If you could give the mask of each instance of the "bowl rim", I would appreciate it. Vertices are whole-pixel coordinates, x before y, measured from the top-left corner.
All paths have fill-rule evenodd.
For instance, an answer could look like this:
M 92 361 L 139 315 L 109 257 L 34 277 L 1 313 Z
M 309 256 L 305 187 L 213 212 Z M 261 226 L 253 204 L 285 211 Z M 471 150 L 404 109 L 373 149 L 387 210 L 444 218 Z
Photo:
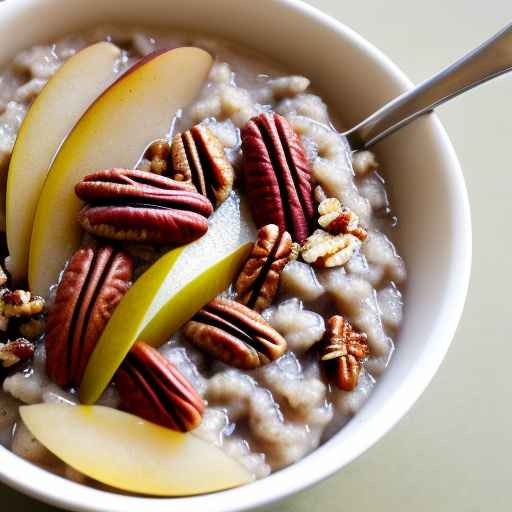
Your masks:
M 0 449 L 0 454 L 6 458 L 6 465 L 0 465 L 0 481 L 17 490 L 49 504 L 76 511 L 104 512 L 135 511 L 142 507 L 153 512 L 167 512 L 172 502 L 181 511 L 192 511 L 206 504 L 210 512 L 233 512 L 261 507 L 282 499 L 292 494 L 310 487 L 347 465 L 378 441 L 406 414 L 423 392 L 439 368 L 453 339 L 462 314 L 469 286 L 472 255 L 472 235 L 471 218 L 468 195 L 461 167 L 451 142 L 443 126 L 435 114 L 429 114 L 431 125 L 444 149 L 446 160 L 458 202 L 456 223 L 460 230 L 459 253 L 466 255 L 459 263 L 457 279 L 452 283 L 450 294 L 451 309 L 443 328 L 435 350 L 430 354 L 429 363 L 422 366 L 407 390 L 403 390 L 399 399 L 387 405 L 385 417 L 375 426 L 348 449 L 343 459 L 326 458 L 321 470 L 309 475 L 307 483 L 296 478 L 288 479 L 285 487 L 279 487 L 279 483 L 291 473 L 298 465 L 321 451 L 325 444 L 297 463 L 279 471 L 264 479 L 242 487 L 206 495 L 180 498 L 161 498 L 130 496 L 93 489 L 59 477 L 24 460 L 7 450 Z M 269 0 L 286 9 L 299 12 L 338 37 L 345 38 L 377 62 L 404 91 L 414 85 L 399 67 L 385 54 L 357 32 L 319 9 L 300 0 Z M 1 8 L 6 16 L 14 16 L 39 0 L 18 0 L 4 3 Z M 63 484 L 69 489 L 65 494 L 61 492 Z M 234 495 L 245 498 L 242 505 Z M 27 472 L 32 472 L 35 478 L 27 478 Z

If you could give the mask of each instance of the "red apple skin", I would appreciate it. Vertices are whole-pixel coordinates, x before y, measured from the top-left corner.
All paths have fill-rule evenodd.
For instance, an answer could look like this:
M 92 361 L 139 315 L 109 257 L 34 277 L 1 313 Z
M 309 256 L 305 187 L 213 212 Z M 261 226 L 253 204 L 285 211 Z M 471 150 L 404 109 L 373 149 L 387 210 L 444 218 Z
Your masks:
M 116 167 L 133 168 L 148 144 L 168 134 L 174 114 L 193 101 L 200 91 L 207 77 L 212 64 L 212 57 L 202 49 L 187 47 L 166 51 L 160 51 L 148 56 L 125 73 L 101 95 L 87 111 L 70 133 L 60 149 L 51 167 L 39 198 L 31 238 L 28 275 L 30 288 L 36 294 L 47 297 L 51 286 L 56 283 L 65 263 L 80 244 L 81 230 L 76 220 L 82 204 L 74 193 L 74 187 L 83 177 L 94 171 Z

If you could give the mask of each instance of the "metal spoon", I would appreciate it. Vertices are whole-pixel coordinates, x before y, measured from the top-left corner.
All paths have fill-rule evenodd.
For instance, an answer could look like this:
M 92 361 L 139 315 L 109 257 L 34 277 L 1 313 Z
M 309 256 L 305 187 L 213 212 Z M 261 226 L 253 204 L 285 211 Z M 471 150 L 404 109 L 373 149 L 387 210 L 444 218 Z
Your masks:
M 454 63 L 412 89 L 389 102 L 373 114 L 351 129 L 343 134 L 347 139 L 353 151 L 370 147 L 383 138 L 409 123 L 421 115 L 429 112 L 446 101 L 476 86 L 512 70 L 512 22 L 491 38 L 475 49 L 466 54 Z

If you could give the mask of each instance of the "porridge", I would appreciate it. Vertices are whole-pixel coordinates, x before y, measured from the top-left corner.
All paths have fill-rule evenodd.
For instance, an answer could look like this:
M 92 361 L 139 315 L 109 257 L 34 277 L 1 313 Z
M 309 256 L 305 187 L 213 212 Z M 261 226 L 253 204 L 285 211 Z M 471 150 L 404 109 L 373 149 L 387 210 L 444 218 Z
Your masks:
M 68 478 L 95 486 L 110 483 L 62 461 L 20 417 L 20 405 L 45 403 L 64 407 L 86 402 L 126 411 L 172 430 L 186 432 L 219 449 L 242 465 L 253 478 L 262 478 L 303 458 L 339 430 L 363 405 L 390 360 L 402 318 L 403 303 L 400 289 L 406 278 L 405 266 L 388 236 L 396 226 L 376 158 L 369 150 L 353 154 L 333 127 L 337 123 L 320 97 L 311 91 L 308 78 L 292 75 L 257 55 L 211 39 L 176 33 L 172 35 L 107 27 L 23 51 L 0 75 L 0 176 L 6 176 L 15 140 L 30 105 L 65 62 L 96 41 L 109 41 L 121 49 L 114 63 L 113 80 L 155 50 L 191 46 L 205 49 L 215 59 L 197 97 L 167 120 L 171 129 L 141 148 L 132 168 L 91 169 L 73 183 L 72 197 L 83 207 L 71 224 L 82 227 L 81 246 L 45 281 L 50 287 L 33 286 L 33 275 L 29 273 L 30 293 L 8 276 L 13 267 L 12 252 L 6 259 L 7 274 L 1 274 L 0 355 L 0 443 L 20 456 Z M 136 343 L 123 348 L 124 331 L 117 342 L 104 343 L 122 321 L 121 311 L 137 292 L 145 296 L 154 292 L 165 298 L 142 303 L 148 310 L 141 318 Z M 118 361 L 102 389 L 95 378 L 111 363 L 104 359 L 119 345 Z M 52 165 L 51 173 L 63 163 L 64 144 Z M 166 273 L 157 287 L 153 283 L 163 268 Z

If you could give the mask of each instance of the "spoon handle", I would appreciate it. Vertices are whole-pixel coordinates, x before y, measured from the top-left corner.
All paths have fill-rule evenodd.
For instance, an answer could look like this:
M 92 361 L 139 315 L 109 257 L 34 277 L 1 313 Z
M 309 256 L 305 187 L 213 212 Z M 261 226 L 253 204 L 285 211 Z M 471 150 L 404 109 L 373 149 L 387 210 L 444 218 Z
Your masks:
M 466 54 L 454 63 L 407 92 L 392 100 L 366 119 L 344 134 L 347 138 L 353 150 L 367 148 L 423 114 L 429 112 L 442 103 L 474 87 L 511 70 L 512 70 L 512 22 L 491 38 L 475 49 Z

